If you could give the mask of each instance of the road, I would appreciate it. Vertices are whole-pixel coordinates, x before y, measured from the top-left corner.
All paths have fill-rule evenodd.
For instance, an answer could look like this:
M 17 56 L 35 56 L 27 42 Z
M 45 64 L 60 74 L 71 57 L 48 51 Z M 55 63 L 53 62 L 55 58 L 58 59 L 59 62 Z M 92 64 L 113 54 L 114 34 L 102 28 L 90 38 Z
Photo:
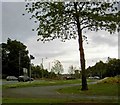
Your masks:
M 65 98 L 68 99 L 78 99 L 82 98 L 87 99 L 97 99 L 95 98 L 100 99 L 107 99 L 105 100 L 110 99 L 116 99 L 116 101 L 118 97 L 112 96 L 107 97 L 109 96 L 98 96 L 100 97 L 92 96 L 82 96 L 79 94 L 62 94 L 57 92 L 56 90 L 62 88 L 74 86 L 80 86 L 80 84 L 68 84 L 66 85 L 51 86 L 47 86 L 33 87 L 17 88 L 7 89 L 3 89 L 3 97 L 8 98 L 55 98 L 53 99 L 57 98 L 61 98 L 60 99 L 64 98 L 65 100 Z M 90 83 L 92 84 L 96 83 L 94 82 Z
M 17 81 L 7 81 L 5 80 L 1 82 L 0 85 L 9 84 L 13 84 L 19 82 Z

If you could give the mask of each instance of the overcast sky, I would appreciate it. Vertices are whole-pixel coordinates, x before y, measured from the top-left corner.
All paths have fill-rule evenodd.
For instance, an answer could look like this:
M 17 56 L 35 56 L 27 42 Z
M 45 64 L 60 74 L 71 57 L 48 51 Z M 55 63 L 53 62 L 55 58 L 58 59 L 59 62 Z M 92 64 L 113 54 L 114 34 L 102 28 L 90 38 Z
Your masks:
M 17 39 L 16 40 L 20 41 L 26 45 L 28 50 L 29 50 L 29 54 L 32 54 L 35 58 L 35 59 L 31 61 L 36 65 L 40 65 L 41 61 L 42 63 L 41 59 L 44 58 L 44 64 L 45 68 L 49 68 L 49 62 L 50 64 L 50 68 L 53 64 L 52 62 L 55 60 L 59 60 L 63 64 L 65 73 L 67 73 L 68 69 L 69 66 L 72 65 L 77 66 L 75 67 L 79 68 L 79 55 L 78 44 L 77 40 L 72 40 L 64 42 L 62 42 L 59 40 L 57 40 L 50 42 L 43 43 L 39 41 L 38 43 L 37 41 L 38 37 L 36 34 L 36 32 L 32 32 L 32 30 L 35 26 L 34 22 L 31 20 L 29 20 L 30 16 L 31 15 L 27 14 L 24 16 L 21 14 L 25 13 L 25 3 L 19 2 L 2 2 L 2 11 L 0 11 L 0 12 L 2 15 L 2 21 L 0 21 L 0 25 L 2 22 L 2 26 L 0 26 L 0 28 L 2 28 L 2 37 L 2 41 L 0 40 L 2 42 L 6 42 L 8 38 L 11 38 L 13 40 Z M 87 36 L 88 40 L 88 44 L 84 40 L 84 46 L 86 62 L 86 67 L 94 65 L 97 62 L 101 60 L 105 62 L 106 61 L 108 57 L 113 58 L 118 58 L 118 33 L 111 35 L 108 33 L 104 31 L 94 32 L 86 31 L 88 32 L 84 34 Z M 1 2 L 0 4 L 1 6 Z M 46 58 L 47 56 L 47 60 Z

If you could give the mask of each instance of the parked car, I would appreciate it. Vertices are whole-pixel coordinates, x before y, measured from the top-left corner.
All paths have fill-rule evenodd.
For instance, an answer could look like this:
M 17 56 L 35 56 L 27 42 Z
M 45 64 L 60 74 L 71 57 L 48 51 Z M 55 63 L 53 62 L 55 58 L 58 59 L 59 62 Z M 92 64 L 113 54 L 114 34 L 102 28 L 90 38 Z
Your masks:
M 68 77 L 67 75 L 66 80 L 71 80 L 75 79 L 75 77 L 69 76 Z
M 19 76 L 18 79 L 19 82 L 23 81 L 21 82 L 33 81 L 34 79 L 27 76 Z
M 7 76 L 6 79 L 8 81 L 14 81 L 18 80 L 18 78 L 14 76 Z
M 87 77 L 90 79 L 94 79 L 94 77 Z
M 94 79 L 100 79 L 100 77 L 98 76 L 94 76 Z
M 87 77 L 90 79 L 100 79 L 100 77 L 99 76 L 96 76 L 92 77 Z

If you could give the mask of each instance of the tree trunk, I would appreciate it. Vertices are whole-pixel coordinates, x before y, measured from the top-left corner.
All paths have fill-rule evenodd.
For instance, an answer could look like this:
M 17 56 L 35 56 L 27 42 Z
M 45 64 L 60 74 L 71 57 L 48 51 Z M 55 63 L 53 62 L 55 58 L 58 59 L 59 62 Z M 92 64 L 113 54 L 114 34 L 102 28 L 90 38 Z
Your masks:
M 79 30 L 80 30 L 78 37 L 79 48 L 80 54 L 80 61 L 82 73 L 82 86 L 81 90 L 88 90 L 87 82 L 86 77 L 85 64 L 85 59 L 83 46 L 82 35 L 82 30 L 78 29 Z
M 78 2 L 74 2 L 74 6 L 76 13 L 75 14 L 75 18 L 77 23 L 78 35 L 79 51 L 80 51 L 80 62 L 82 73 L 82 86 L 81 90 L 88 90 L 87 82 L 86 77 L 85 64 L 85 59 L 83 45 L 82 34 L 81 25 L 80 27 L 80 22 L 79 17 L 80 19 L 79 14 L 77 11 L 77 6 Z

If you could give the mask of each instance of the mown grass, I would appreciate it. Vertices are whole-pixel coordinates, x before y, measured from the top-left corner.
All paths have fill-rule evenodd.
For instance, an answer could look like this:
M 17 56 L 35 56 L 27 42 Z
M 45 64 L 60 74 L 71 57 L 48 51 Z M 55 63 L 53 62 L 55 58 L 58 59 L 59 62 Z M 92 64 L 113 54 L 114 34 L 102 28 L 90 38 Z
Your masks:
M 62 88 L 56 91 L 60 92 L 58 93 L 62 93 L 77 94 L 91 96 L 118 96 L 118 84 L 110 84 L 104 83 L 106 84 L 95 84 L 89 85 L 89 90 L 85 91 L 81 91 L 80 88 L 81 90 L 81 86 L 76 86 L 72 87 Z
M 53 99 L 49 98 L 45 99 L 44 97 L 44 99 L 40 98 L 3 98 L 2 102 L 5 103 L 23 103 L 21 104 L 28 103 L 38 103 L 45 104 L 46 103 L 48 105 L 48 104 L 52 105 L 56 103 L 56 104 L 60 103 L 60 105 L 66 103 L 101 103 L 101 105 L 103 105 L 103 103 L 106 103 L 105 105 L 107 105 L 107 104 L 108 102 L 109 104 L 108 105 L 110 104 L 111 103 L 117 103 L 116 100 L 111 100 L 97 99 L 98 100 L 92 99 L 87 99 L 87 100 L 83 98 L 79 99 L 69 99 L 67 98 L 63 99 L 57 98 L 59 99 Z
M 47 102 L 46 99 L 43 99 L 39 98 L 41 99 L 37 98 L 3 98 L 2 102 L 3 100 L 3 103 L 62 103 L 66 101 L 65 99 L 47 99 Z
M 96 84 L 92 84 L 88 86 L 89 88 L 89 90 L 85 91 L 81 91 L 80 88 L 81 90 L 81 86 L 77 86 L 71 87 L 62 88 L 58 90 L 57 91 L 61 93 L 62 93 L 77 94 L 91 96 L 118 96 L 119 91 L 118 90 L 120 83 L 118 81 L 120 80 L 116 77 L 108 77 L 108 78 L 101 80 Z
M 49 81 L 51 80 L 47 81 L 48 80 L 42 81 L 32 81 L 31 83 L 29 82 L 20 82 L 13 84 L 6 84 L 1 87 L 6 88 L 15 88 L 26 87 L 30 87 L 43 86 L 48 86 L 59 85 L 70 84 L 74 84 L 81 83 L 81 80 L 79 79 L 75 80 L 53 80 Z M 95 80 L 93 80 L 88 80 L 88 82 L 91 82 Z

